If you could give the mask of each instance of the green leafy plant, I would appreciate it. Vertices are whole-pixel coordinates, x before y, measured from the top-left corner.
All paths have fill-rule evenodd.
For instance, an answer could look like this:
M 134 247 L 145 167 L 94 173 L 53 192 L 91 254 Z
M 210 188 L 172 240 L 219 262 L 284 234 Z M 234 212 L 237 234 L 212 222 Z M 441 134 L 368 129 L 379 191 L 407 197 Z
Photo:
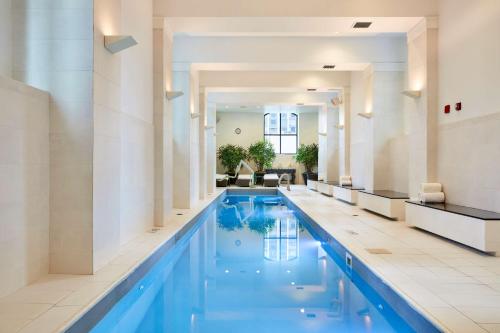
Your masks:
M 318 165 L 318 154 L 319 148 L 317 144 L 313 143 L 314 144 L 306 145 L 302 144 L 298 149 L 295 158 L 296 161 L 302 164 L 305 168 L 307 173 L 311 173 L 313 168 Z
M 263 172 L 264 168 L 268 168 L 272 167 L 272 163 L 276 157 L 273 146 L 270 142 L 262 140 L 255 143 L 251 145 L 248 149 L 248 154 L 250 159 L 255 162 L 259 172 Z
M 245 160 L 248 155 L 246 149 L 240 146 L 231 144 L 227 144 L 219 147 L 217 152 L 217 156 L 221 163 L 228 173 L 235 173 L 235 170 L 241 160 Z

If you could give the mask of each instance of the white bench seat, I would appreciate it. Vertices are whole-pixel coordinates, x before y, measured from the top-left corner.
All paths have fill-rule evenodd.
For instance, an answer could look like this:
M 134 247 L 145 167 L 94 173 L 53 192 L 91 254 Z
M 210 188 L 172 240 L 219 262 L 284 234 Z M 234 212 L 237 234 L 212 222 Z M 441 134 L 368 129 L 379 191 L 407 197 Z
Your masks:
M 409 199 L 408 194 L 387 190 L 374 190 L 372 191 L 362 190 L 358 192 L 358 206 L 371 211 L 395 220 L 405 220 L 405 201 Z
M 354 205 L 357 204 L 358 198 L 358 191 L 363 190 L 365 189 L 361 188 L 358 188 L 350 186 L 348 186 L 334 185 L 333 190 L 333 194 L 336 199 L 349 203 Z
M 307 188 L 311 190 L 317 191 L 318 183 L 318 181 L 314 180 L 309 180 L 308 178 L 307 183 Z
M 406 221 L 407 225 L 419 228 L 479 250 L 485 252 L 500 256 L 500 215 L 499 213 L 450 204 L 428 204 L 415 201 L 406 201 Z
M 338 184 L 338 182 L 332 181 L 333 182 L 325 181 L 321 181 L 317 182 L 317 191 L 323 194 L 328 196 L 333 197 L 334 193 L 333 192 L 333 186 Z

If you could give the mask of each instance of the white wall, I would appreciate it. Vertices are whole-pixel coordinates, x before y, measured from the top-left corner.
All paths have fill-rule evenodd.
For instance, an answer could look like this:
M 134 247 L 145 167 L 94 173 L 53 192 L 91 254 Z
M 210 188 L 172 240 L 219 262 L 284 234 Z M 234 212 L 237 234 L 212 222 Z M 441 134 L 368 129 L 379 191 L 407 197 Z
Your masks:
M 121 203 L 120 242 L 123 244 L 152 226 L 153 222 L 154 192 L 154 155 L 153 98 L 153 26 L 152 1 L 122 0 L 122 24 L 121 28 L 123 33 L 133 35 L 137 40 L 139 44 L 123 53 L 121 68 L 122 77 L 121 86 L 122 119 L 121 124 L 122 137 L 121 150 Z
M 440 13 L 439 26 L 439 89 L 438 148 L 437 157 L 438 173 L 437 180 L 443 183 L 448 202 L 500 212 L 500 174 L 497 169 L 500 162 L 500 95 L 497 90 L 500 85 L 500 12 L 500 2 L 493 0 L 472 1 L 462 0 L 441 0 L 439 8 Z M 444 105 L 451 104 L 453 109 L 454 103 L 461 101 L 463 105 L 461 112 L 452 111 L 446 116 L 442 111 Z
M 318 64 L 318 71 L 323 64 L 331 63 L 333 58 L 336 64 L 362 64 L 377 63 L 382 65 L 389 63 L 401 63 L 406 61 L 406 40 L 402 37 L 342 37 L 331 38 L 323 37 L 183 37 L 174 37 L 174 62 L 179 64 L 186 63 L 200 63 L 219 64 L 223 63 L 238 64 L 256 64 L 264 66 L 268 64 L 280 65 L 307 64 Z
M 12 76 L 12 11 L 12 7 L 11 0 L 0 0 L 0 67 L 0 75 L 8 77 Z
M 0 111 L 0 185 L 0 244 L 0 297 L 35 280 L 48 272 L 49 262 L 49 98 L 48 94 L 11 79 L 0 76 L 0 100 L 2 104 Z
M 13 45 L 14 49 L 13 78 L 49 92 L 51 97 L 50 102 L 50 271 L 54 273 L 64 273 L 87 274 L 92 272 L 93 257 L 92 252 L 92 224 L 93 204 L 92 199 L 93 155 L 92 132 L 93 114 L 92 110 L 93 58 L 93 1 L 84 0 L 76 2 L 39 2 L 13 1 Z
M 121 246 L 153 225 L 153 196 L 154 186 L 153 135 L 153 40 L 152 9 L 150 3 L 124 0 L 115 0 L 97 3 L 95 8 L 94 77 L 94 115 L 93 196 L 94 205 L 93 218 L 93 270 L 97 270 L 117 255 Z M 118 54 L 111 54 L 104 48 L 103 39 L 105 34 L 130 34 L 136 38 L 139 44 Z
M 248 112 L 217 112 L 218 123 L 216 124 L 217 128 L 216 144 L 217 148 L 226 144 L 234 144 L 242 146 L 246 148 L 251 144 L 258 141 L 263 140 L 264 135 L 263 131 L 264 113 Z M 304 113 L 299 113 L 299 144 L 305 144 L 318 143 L 318 112 L 306 112 Z M 275 168 L 296 168 L 296 183 L 303 183 L 301 174 L 305 169 L 295 161 L 293 155 L 278 155 L 273 164 Z M 217 173 L 224 173 L 225 170 L 218 161 L 217 169 Z M 241 129 L 241 134 L 237 135 L 234 131 L 237 127 Z

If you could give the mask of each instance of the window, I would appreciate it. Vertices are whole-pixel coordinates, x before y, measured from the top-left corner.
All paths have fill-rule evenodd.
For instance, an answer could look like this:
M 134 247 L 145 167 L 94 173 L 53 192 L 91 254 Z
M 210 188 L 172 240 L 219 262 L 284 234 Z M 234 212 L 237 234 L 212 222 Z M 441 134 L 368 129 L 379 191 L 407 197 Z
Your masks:
M 272 143 L 277 154 L 296 154 L 298 141 L 298 116 L 294 113 L 266 113 L 264 116 L 264 139 Z

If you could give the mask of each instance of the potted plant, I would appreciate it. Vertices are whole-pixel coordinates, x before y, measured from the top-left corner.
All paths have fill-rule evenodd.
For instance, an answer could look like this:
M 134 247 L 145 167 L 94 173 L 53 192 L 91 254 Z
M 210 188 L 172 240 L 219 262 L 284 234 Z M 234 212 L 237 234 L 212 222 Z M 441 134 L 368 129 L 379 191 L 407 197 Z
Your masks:
M 247 151 L 243 147 L 236 145 L 231 144 L 227 144 L 219 147 L 217 152 L 217 156 L 229 176 L 234 176 L 236 167 L 237 167 L 241 160 L 245 160 L 247 157 Z M 235 179 L 230 177 L 230 183 L 234 183 Z
M 256 164 L 257 168 L 256 176 L 263 179 L 263 174 L 265 174 L 264 168 L 271 168 L 274 160 L 275 160 L 276 156 L 273 145 L 267 141 L 263 140 L 255 143 L 251 145 L 248 149 L 248 155 L 251 160 Z
M 295 160 L 303 165 L 306 171 L 302 174 L 304 181 L 304 183 L 307 184 L 307 179 L 316 180 L 318 179 L 318 174 L 313 172 L 313 168 L 318 165 L 318 154 L 319 148 L 317 144 L 313 143 L 314 144 L 306 145 L 302 144 L 298 149 L 295 158 Z

